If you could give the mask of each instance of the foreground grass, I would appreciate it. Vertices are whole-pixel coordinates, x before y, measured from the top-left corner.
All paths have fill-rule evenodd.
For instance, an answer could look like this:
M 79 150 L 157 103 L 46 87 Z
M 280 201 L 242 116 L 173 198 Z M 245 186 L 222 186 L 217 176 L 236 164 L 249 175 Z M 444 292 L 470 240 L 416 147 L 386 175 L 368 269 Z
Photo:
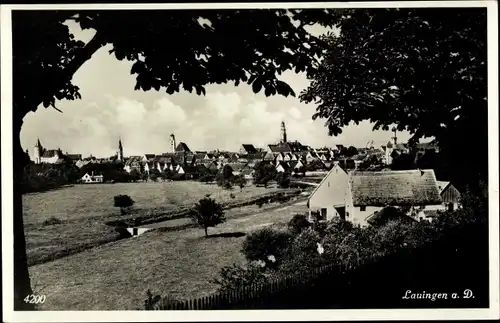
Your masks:
M 170 232 L 153 231 L 134 238 L 112 243 L 44 264 L 29 267 L 35 291 L 40 289 L 47 297 L 46 303 L 41 306 L 41 310 L 133 310 L 142 306 L 147 288 L 156 294 L 167 295 L 180 299 L 203 296 L 214 292 L 217 286 L 210 281 L 217 277 L 221 267 L 237 263 L 245 261 L 240 251 L 244 237 L 213 237 L 205 240 L 203 229 L 187 229 L 182 231 Z M 291 206 L 242 217 L 231 215 L 232 210 L 228 212 L 228 221 L 216 228 L 209 228 L 209 234 L 214 235 L 223 234 L 246 233 L 274 223 L 286 223 L 295 212 L 305 212 L 306 207 L 304 201 L 298 205 Z M 244 212 L 252 210 L 250 206 Z
M 180 181 L 178 182 L 156 182 L 134 183 L 100 184 L 80 185 L 42 193 L 34 193 L 23 196 L 23 209 L 27 244 L 28 264 L 32 265 L 57 258 L 62 255 L 70 254 L 83 249 L 119 239 L 120 234 L 103 222 L 119 217 L 119 210 L 113 206 L 113 196 L 120 194 L 128 194 L 136 201 L 135 210 L 175 210 L 186 205 L 191 205 L 207 194 L 211 194 L 216 200 L 223 202 L 244 200 L 264 193 L 278 190 L 251 186 L 244 188 L 241 193 L 239 188 L 231 191 L 223 190 L 215 185 L 209 185 L 193 181 Z M 62 220 L 60 224 L 52 225 L 45 225 L 44 221 L 52 217 Z M 231 198 L 231 192 L 235 197 Z

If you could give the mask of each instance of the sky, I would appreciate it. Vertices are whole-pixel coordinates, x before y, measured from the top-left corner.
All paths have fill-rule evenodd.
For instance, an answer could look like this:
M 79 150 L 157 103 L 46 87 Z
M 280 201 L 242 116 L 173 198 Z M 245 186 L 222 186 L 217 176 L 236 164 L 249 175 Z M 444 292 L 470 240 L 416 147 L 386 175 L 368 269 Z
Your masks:
M 60 149 L 64 152 L 81 154 L 85 156 L 107 157 L 116 153 L 119 140 L 121 136 L 125 156 L 138 155 L 149 153 L 159 154 L 170 151 L 170 133 L 175 135 L 177 143 L 185 142 L 191 150 L 204 151 L 215 149 L 237 151 L 242 143 L 264 148 L 269 144 L 278 142 L 280 138 L 280 122 L 285 121 L 289 141 L 297 141 L 316 148 L 338 144 L 365 147 L 368 141 L 374 140 L 376 147 L 388 142 L 392 134 L 385 131 L 372 131 L 373 125 L 367 122 L 345 127 L 342 134 L 335 137 L 329 136 L 323 119 L 313 121 L 312 116 L 316 108 L 315 104 L 304 104 L 296 97 L 266 96 L 262 93 L 254 94 L 250 86 L 243 84 L 237 87 L 232 84 L 210 85 L 206 86 L 206 97 L 184 92 L 169 95 L 163 91 L 134 91 L 135 77 L 130 74 L 131 62 L 118 60 L 107 52 L 112 48 L 108 46 L 100 49 L 74 75 L 72 83 L 79 86 L 82 99 L 73 101 L 60 101 L 55 104 L 63 113 L 41 106 L 35 113 L 31 112 L 25 117 L 21 135 L 21 142 L 32 158 L 35 144 L 38 138 L 46 149 Z M 308 86 L 309 82 L 305 76 L 290 71 L 282 74 L 281 79 L 289 84 L 297 95 Z M 94 31 L 90 30 L 83 31 L 76 25 L 68 23 L 76 38 L 87 41 L 92 38 Z M 398 133 L 398 141 L 403 142 L 409 139 L 409 133 Z M 319 26 L 313 26 L 309 32 L 316 34 L 326 32 Z

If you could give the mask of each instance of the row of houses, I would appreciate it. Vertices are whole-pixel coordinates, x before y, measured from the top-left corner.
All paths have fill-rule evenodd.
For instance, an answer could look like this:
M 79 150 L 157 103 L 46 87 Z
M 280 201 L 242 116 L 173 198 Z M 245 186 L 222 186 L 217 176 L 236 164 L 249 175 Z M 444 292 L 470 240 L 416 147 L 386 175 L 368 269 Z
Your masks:
M 310 222 L 316 218 L 320 220 L 330 220 L 336 216 L 356 224 L 367 225 L 387 210 L 391 208 L 403 209 L 415 219 L 424 219 L 431 220 L 436 215 L 436 211 L 450 209 L 455 209 L 459 207 L 460 192 L 449 182 L 437 181 L 433 169 L 416 170 L 364 172 L 355 171 L 347 172 L 338 165 L 331 169 L 311 194 L 308 200 L 309 216 Z

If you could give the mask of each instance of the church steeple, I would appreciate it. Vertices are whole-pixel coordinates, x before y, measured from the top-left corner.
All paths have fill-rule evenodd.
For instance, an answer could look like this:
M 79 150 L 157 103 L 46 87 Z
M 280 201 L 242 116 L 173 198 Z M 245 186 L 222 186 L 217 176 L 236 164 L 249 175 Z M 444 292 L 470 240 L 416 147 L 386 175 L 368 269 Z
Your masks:
M 119 137 L 118 149 L 117 156 L 117 160 L 118 160 L 122 161 L 123 159 L 123 146 L 122 144 L 121 137 Z
M 281 143 L 286 143 L 287 141 L 287 137 L 285 123 L 283 120 L 281 123 Z

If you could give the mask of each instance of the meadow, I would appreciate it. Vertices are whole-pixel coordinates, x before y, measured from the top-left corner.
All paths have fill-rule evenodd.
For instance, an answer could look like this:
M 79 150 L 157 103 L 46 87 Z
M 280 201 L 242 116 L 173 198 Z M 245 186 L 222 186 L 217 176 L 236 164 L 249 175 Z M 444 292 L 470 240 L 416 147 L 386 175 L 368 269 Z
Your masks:
M 208 194 L 220 202 L 237 201 L 243 200 L 278 189 L 251 186 L 245 187 L 241 193 L 239 187 L 230 191 L 224 190 L 212 184 L 206 184 L 194 181 L 179 181 L 177 182 L 149 182 L 105 184 L 84 184 L 41 193 L 31 193 L 23 196 L 23 212 L 27 244 L 28 262 L 31 265 L 53 260 L 65 255 L 75 253 L 91 247 L 118 240 L 120 236 L 119 232 L 104 223 L 109 220 L 120 218 L 120 210 L 113 206 L 113 196 L 120 194 L 128 195 L 136 202 L 130 213 L 148 210 L 160 212 L 176 210 L 184 206 L 190 206 Z M 48 225 L 43 222 L 51 218 L 58 218 L 60 224 Z
M 216 291 L 217 287 L 212 280 L 218 276 L 221 268 L 234 263 L 244 263 L 244 258 L 240 251 L 245 234 L 265 226 L 287 223 L 295 213 L 307 211 L 305 201 L 271 210 L 261 210 L 254 205 L 226 211 L 227 222 L 209 230 L 210 237 L 205 239 L 203 229 L 194 228 L 170 232 L 160 230 L 150 231 L 134 238 L 114 242 L 54 261 L 30 267 L 30 273 L 35 292 L 47 295 L 47 301 L 39 308 L 43 310 L 134 310 L 142 307 L 146 295 L 146 290 L 150 289 L 155 294 L 168 295 L 176 299 L 183 299 L 208 295 Z M 243 212 L 246 216 L 237 216 Z

